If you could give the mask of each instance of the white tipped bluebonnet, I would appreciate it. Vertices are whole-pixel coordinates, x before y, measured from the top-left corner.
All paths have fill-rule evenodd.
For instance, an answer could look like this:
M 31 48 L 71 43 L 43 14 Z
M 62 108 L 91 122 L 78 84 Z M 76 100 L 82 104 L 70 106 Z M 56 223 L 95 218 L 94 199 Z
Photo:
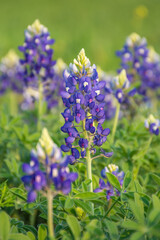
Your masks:
M 153 48 L 148 47 L 147 42 L 145 38 L 141 38 L 138 34 L 134 33 L 127 38 L 122 50 L 118 51 L 117 52 L 117 56 L 120 57 L 121 61 L 121 67 L 120 71 L 123 69 L 125 69 L 127 73 L 127 76 L 131 84 L 132 83 L 139 82 L 140 87 L 139 85 L 137 88 L 137 92 L 143 96 L 145 101 L 148 97 L 148 89 L 155 90 L 160 87 L 160 59 L 159 55 L 155 52 Z
M 66 108 L 62 115 L 65 119 L 65 123 L 61 130 L 69 135 L 69 138 L 66 138 L 66 144 L 61 146 L 61 149 L 66 152 L 71 151 L 72 155 L 69 156 L 71 164 L 75 163 L 80 156 L 79 151 L 74 148 L 73 142 L 78 142 L 81 149 L 81 158 L 85 157 L 86 151 L 85 149 L 89 147 L 89 152 L 95 145 L 102 146 L 110 132 L 110 130 L 105 131 L 102 126 L 105 119 L 104 102 L 104 94 L 102 94 L 102 90 L 105 85 L 105 81 L 99 81 L 98 76 L 97 70 L 95 65 L 91 66 L 90 60 L 86 57 L 84 49 L 82 49 L 76 59 L 74 59 L 73 64 L 70 64 L 68 69 L 64 72 L 64 76 L 66 85 L 66 91 L 63 92 L 62 95 L 63 102 Z M 81 134 L 78 128 L 81 127 L 83 132 Z M 78 123 L 78 127 L 76 125 Z
M 152 134 L 159 135 L 160 121 L 160 120 L 155 118 L 151 113 L 149 116 L 145 121 L 145 126 L 148 130 L 149 128 L 150 133 Z
M 67 159 L 62 159 L 61 151 L 58 147 L 52 140 L 48 133 L 47 129 L 43 129 L 41 139 L 40 137 L 39 142 L 37 145 L 37 150 L 31 151 L 31 158 L 30 163 L 24 163 L 22 167 L 23 171 L 26 175 L 21 178 L 28 193 L 28 199 L 27 197 L 28 202 L 32 202 L 36 200 L 37 196 L 37 192 L 41 191 L 44 195 L 47 192 L 48 188 L 52 189 L 52 184 L 54 187 L 54 195 L 59 192 L 67 194 L 71 191 L 71 183 L 77 180 L 78 174 L 73 172 L 71 173 L 69 172 L 69 168 L 67 167 L 68 163 Z
M 22 76 L 23 76 L 23 68 L 20 64 L 19 61 L 19 57 L 14 50 L 10 50 L 5 57 L 2 58 L 0 65 L 0 94 L 2 94 L 6 92 L 9 89 L 17 93 L 22 93 L 23 91 L 24 84 Z
M 108 172 L 111 173 L 116 176 L 119 182 L 121 187 L 122 187 L 123 183 L 124 176 L 124 172 L 123 171 L 119 172 L 119 167 L 114 164 L 109 164 L 107 168 L 106 166 L 101 172 L 102 180 L 100 177 L 99 184 L 99 188 L 97 188 L 93 191 L 95 192 L 98 193 L 96 192 L 101 192 L 105 190 L 106 192 L 107 201 L 108 199 L 109 201 L 112 196 L 119 196 L 120 194 L 120 193 L 117 189 L 113 189 L 115 188 L 108 182 L 110 181 L 105 182 L 103 179 L 107 179 L 106 173 Z

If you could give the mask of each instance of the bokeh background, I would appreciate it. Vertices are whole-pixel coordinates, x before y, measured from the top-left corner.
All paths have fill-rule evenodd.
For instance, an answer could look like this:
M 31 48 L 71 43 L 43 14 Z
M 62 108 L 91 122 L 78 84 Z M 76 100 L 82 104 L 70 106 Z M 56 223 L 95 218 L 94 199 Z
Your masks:
M 160 0 L 0 0 L 0 58 L 7 53 L 10 48 L 17 50 L 18 45 L 22 45 L 24 38 L 24 29 L 37 18 L 41 21 L 42 24 L 46 25 L 51 33 L 51 35 L 56 41 L 54 46 L 55 52 L 55 59 L 62 57 L 67 64 L 76 56 L 81 48 L 84 47 L 87 55 L 90 58 L 91 62 L 101 66 L 106 71 L 114 71 L 118 66 L 119 61 L 115 55 L 115 51 L 121 48 L 126 38 L 126 36 L 133 32 L 136 32 L 142 36 L 146 37 L 150 45 L 154 46 L 156 51 L 160 53 Z

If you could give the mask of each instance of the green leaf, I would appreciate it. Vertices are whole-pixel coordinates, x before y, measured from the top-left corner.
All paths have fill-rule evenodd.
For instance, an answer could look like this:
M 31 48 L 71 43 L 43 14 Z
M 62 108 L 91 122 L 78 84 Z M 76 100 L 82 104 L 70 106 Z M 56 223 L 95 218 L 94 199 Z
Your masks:
M 105 223 L 108 229 L 108 230 L 111 240 L 118 240 L 119 238 L 118 230 L 116 224 L 114 222 L 107 220 L 105 220 Z
M 136 180 L 134 181 L 136 192 L 141 193 L 143 193 L 143 188 L 140 184 L 138 180 Z
M 144 208 L 142 200 L 140 200 L 140 197 L 138 193 L 134 193 L 135 202 L 131 200 L 129 202 L 130 207 L 132 211 L 135 216 L 135 217 L 139 223 L 144 223 Z
M 153 205 L 155 209 L 159 209 L 160 211 L 160 202 L 159 198 L 155 195 L 152 196 L 153 201 Z
M 47 236 L 47 231 L 46 227 L 42 224 L 40 226 L 39 224 L 38 233 L 38 240 L 45 240 Z
M 66 198 L 68 199 L 66 199 L 64 208 L 66 209 L 70 209 L 74 206 L 74 202 L 73 199 L 72 199 L 68 197 Z
M 154 174 L 150 173 L 152 174 L 150 174 L 153 180 L 160 186 L 160 177 L 158 175 Z
M 83 209 L 84 211 L 90 213 L 88 214 L 92 214 L 92 209 L 90 205 L 90 204 L 87 203 L 77 199 L 74 199 L 75 204 Z
M 14 233 L 9 235 L 9 240 L 29 240 L 31 239 L 27 236 L 23 234 L 19 233 Z
M 142 239 L 143 233 L 140 232 L 136 232 L 132 234 L 130 240 L 138 240 Z
M 71 230 L 75 240 L 81 239 L 80 238 L 81 228 L 79 223 L 76 217 L 72 216 L 73 215 L 68 215 L 66 219 L 67 223 L 69 226 Z
M 27 232 L 27 236 L 28 236 L 30 240 L 36 240 L 36 239 L 33 233 L 31 232 Z
M 100 198 L 102 195 L 96 193 L 90 192 L 85 192 L 77 194 L 73 197 L 82 199 L 87 200 L 92 200 Z
M 119 182 L 116 176 L 115 176 L 111 173 L 107 172 L 106 174 L 109 182 L 110 182 L 112 186 L 113 186 L 119 191 L 121 191 L 121 187 Z
M 125 190 L 128 186 L 130 183 L 132 179 L 132 175 L 130 171 L 127 171 L 127 173 L 125 175 L 122 189 Z
M 9 216 L 3 211 L 1 211 L 0 214 L 0 239 L 4 240 L 8 240 L 10 229 L 10 225 Z
M 127 220 L 122 223 L 122 227 L 125 228 L 132 230 L 136 230 L 140 229 L 140 228 L 139 224 L 133 221 L 128 219 L 129 220 Z
M 13 225 L 11 228 L 10 233 L 18 233 L 18 229 L 17 226 Z

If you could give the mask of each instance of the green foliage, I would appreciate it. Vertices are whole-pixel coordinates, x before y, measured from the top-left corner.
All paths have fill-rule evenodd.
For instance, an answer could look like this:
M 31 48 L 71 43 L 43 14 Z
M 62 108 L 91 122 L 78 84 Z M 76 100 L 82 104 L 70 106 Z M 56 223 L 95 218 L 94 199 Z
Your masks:
M 68 215 L 66 220 L 71 230 L 75 240 L 81 239 L 80 238 L 81 228 L 79 223 L 76 217 L 72 216 L 73 215 Z
M 151 141 L 150 135 L 144 127 L 143 122 L 146 115 L 145 109 L 139 108 L 133 119 L 127 112 L 125 117 L 120 119 L 115 137 L 115 144 L 110 144 L 110 134 L 104 147 L 106 150 L 113 150 L 114 154 L 111 158 L 106 159 L 102 157 L 93 160 L 93 189 L 97 188 L 99 184 L 100 173 L 103 168 L 111 163 L 118 165 L 120 170 L 124 171 L 125 175 L 122 187 L 115 175 L 107 172 L 105 181 L 109 181 L 114 188 L 115 193 L 120 190 L 120 195 L 112 196 L 108 202 L 105 189 L 101 193 L 88 192 L 88 186 L 91 180 L 86 180 L 86 164 L 79 163 L 69 167 L 71 171 L 78 172 L 79 176 L 75 183 L 72 186 L 72 191 L 68 196 L 60 194 L 56 195 L 53 201 L 53 216 L 55 231 L 55 239 L 70 240 L 78 239 L 87 240 L 91 239 L 96 240 L 158 240 L 160 239 L 160 171 L 158 167 L 160 162 L 160 155 L 159 148 L 160 136 L 153 136 Z M 29 162 L 31 149 L 35 148 L 40 134 L 36 129 L 36 113 L 31 118 L 31 112 L 25 113 L 20 112 L 17 117 L 10 116 L 9 111 L 5 108 L 0 117 L 0 240 L 28 239 L 33 240 L 48 240 L 47 215 L 47 204 L 46 197 L 40 193 L 36 201 L 30 204 L 26 203 L 27 193 L 21 181 L 22 174 L 22 163 Z M 43 116 L 42 125 L 48 128 L 52 138 L 59 147 L 64 142 L 64 134 L 59 130 L 64 121 L 59 117 L 60 113 L 57 108 L 52 112 L 48 112 Z M 112 121 L 105 121 L 103 125 L 112 129 Z

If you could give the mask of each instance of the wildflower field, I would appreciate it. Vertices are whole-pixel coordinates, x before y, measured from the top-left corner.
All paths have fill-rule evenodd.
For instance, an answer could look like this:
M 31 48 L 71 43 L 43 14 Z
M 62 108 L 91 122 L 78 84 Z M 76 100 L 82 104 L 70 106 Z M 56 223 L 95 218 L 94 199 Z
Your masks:
M 55 38 L 48 27 L 37 19 L 24 28 L 24 33 L 17 32 L 20 36 L 21 43 L 13 40 L 13 47 L 6 53 L 5 49 L 12 44 L 12 39 L 6 40 L 6 34 L 2 40 L 0 51 L 5 53 L 0 62 L 0 240 L 99 240 L 160 240 L 160 75 L 160 54 L 158 24 L 151 31 L 155 31 L 155 38 L 144 28 L 151 42 L 155 42 L 156 50 L 151 46 L 146 36 L 141 36 L 135 32 L 131 32 L 123 39 L 114 39 L 117 47 L 116 52 L 111 47 L 106 58 L 101 45 L 92 53 L 92 47 L 85 45 L 89 35 L 81 41 L 70 42 L 71 51 L 68 55 L 64 44 L 59 43 L 55 49 Z M 140 5 L 134 9 L 134 22 L 139 21 L 138 29 L 143 26 L 143 22 L 149 11 L 146 6 Z M 103 69 L 109 61 L 107 56 L 112 57 L 107 71 Z M 89 49 L 90 58 L 88 57 L 87 50 L 83 48 L 82 43 Z M 65 39 L 74 37 L 68 35 L 66 30 Z M 95 61 L 98 51 L 103 52 Z M 93 37 L 95 32 L 89 31 Z M 83 32 L 83 26 L 78 30 Z M 96 62 L 103 62 L 101 66 Z M 4 12 L 0 17 L 5 17 Z M 75 56 L 71 56 L 76 52 Z

